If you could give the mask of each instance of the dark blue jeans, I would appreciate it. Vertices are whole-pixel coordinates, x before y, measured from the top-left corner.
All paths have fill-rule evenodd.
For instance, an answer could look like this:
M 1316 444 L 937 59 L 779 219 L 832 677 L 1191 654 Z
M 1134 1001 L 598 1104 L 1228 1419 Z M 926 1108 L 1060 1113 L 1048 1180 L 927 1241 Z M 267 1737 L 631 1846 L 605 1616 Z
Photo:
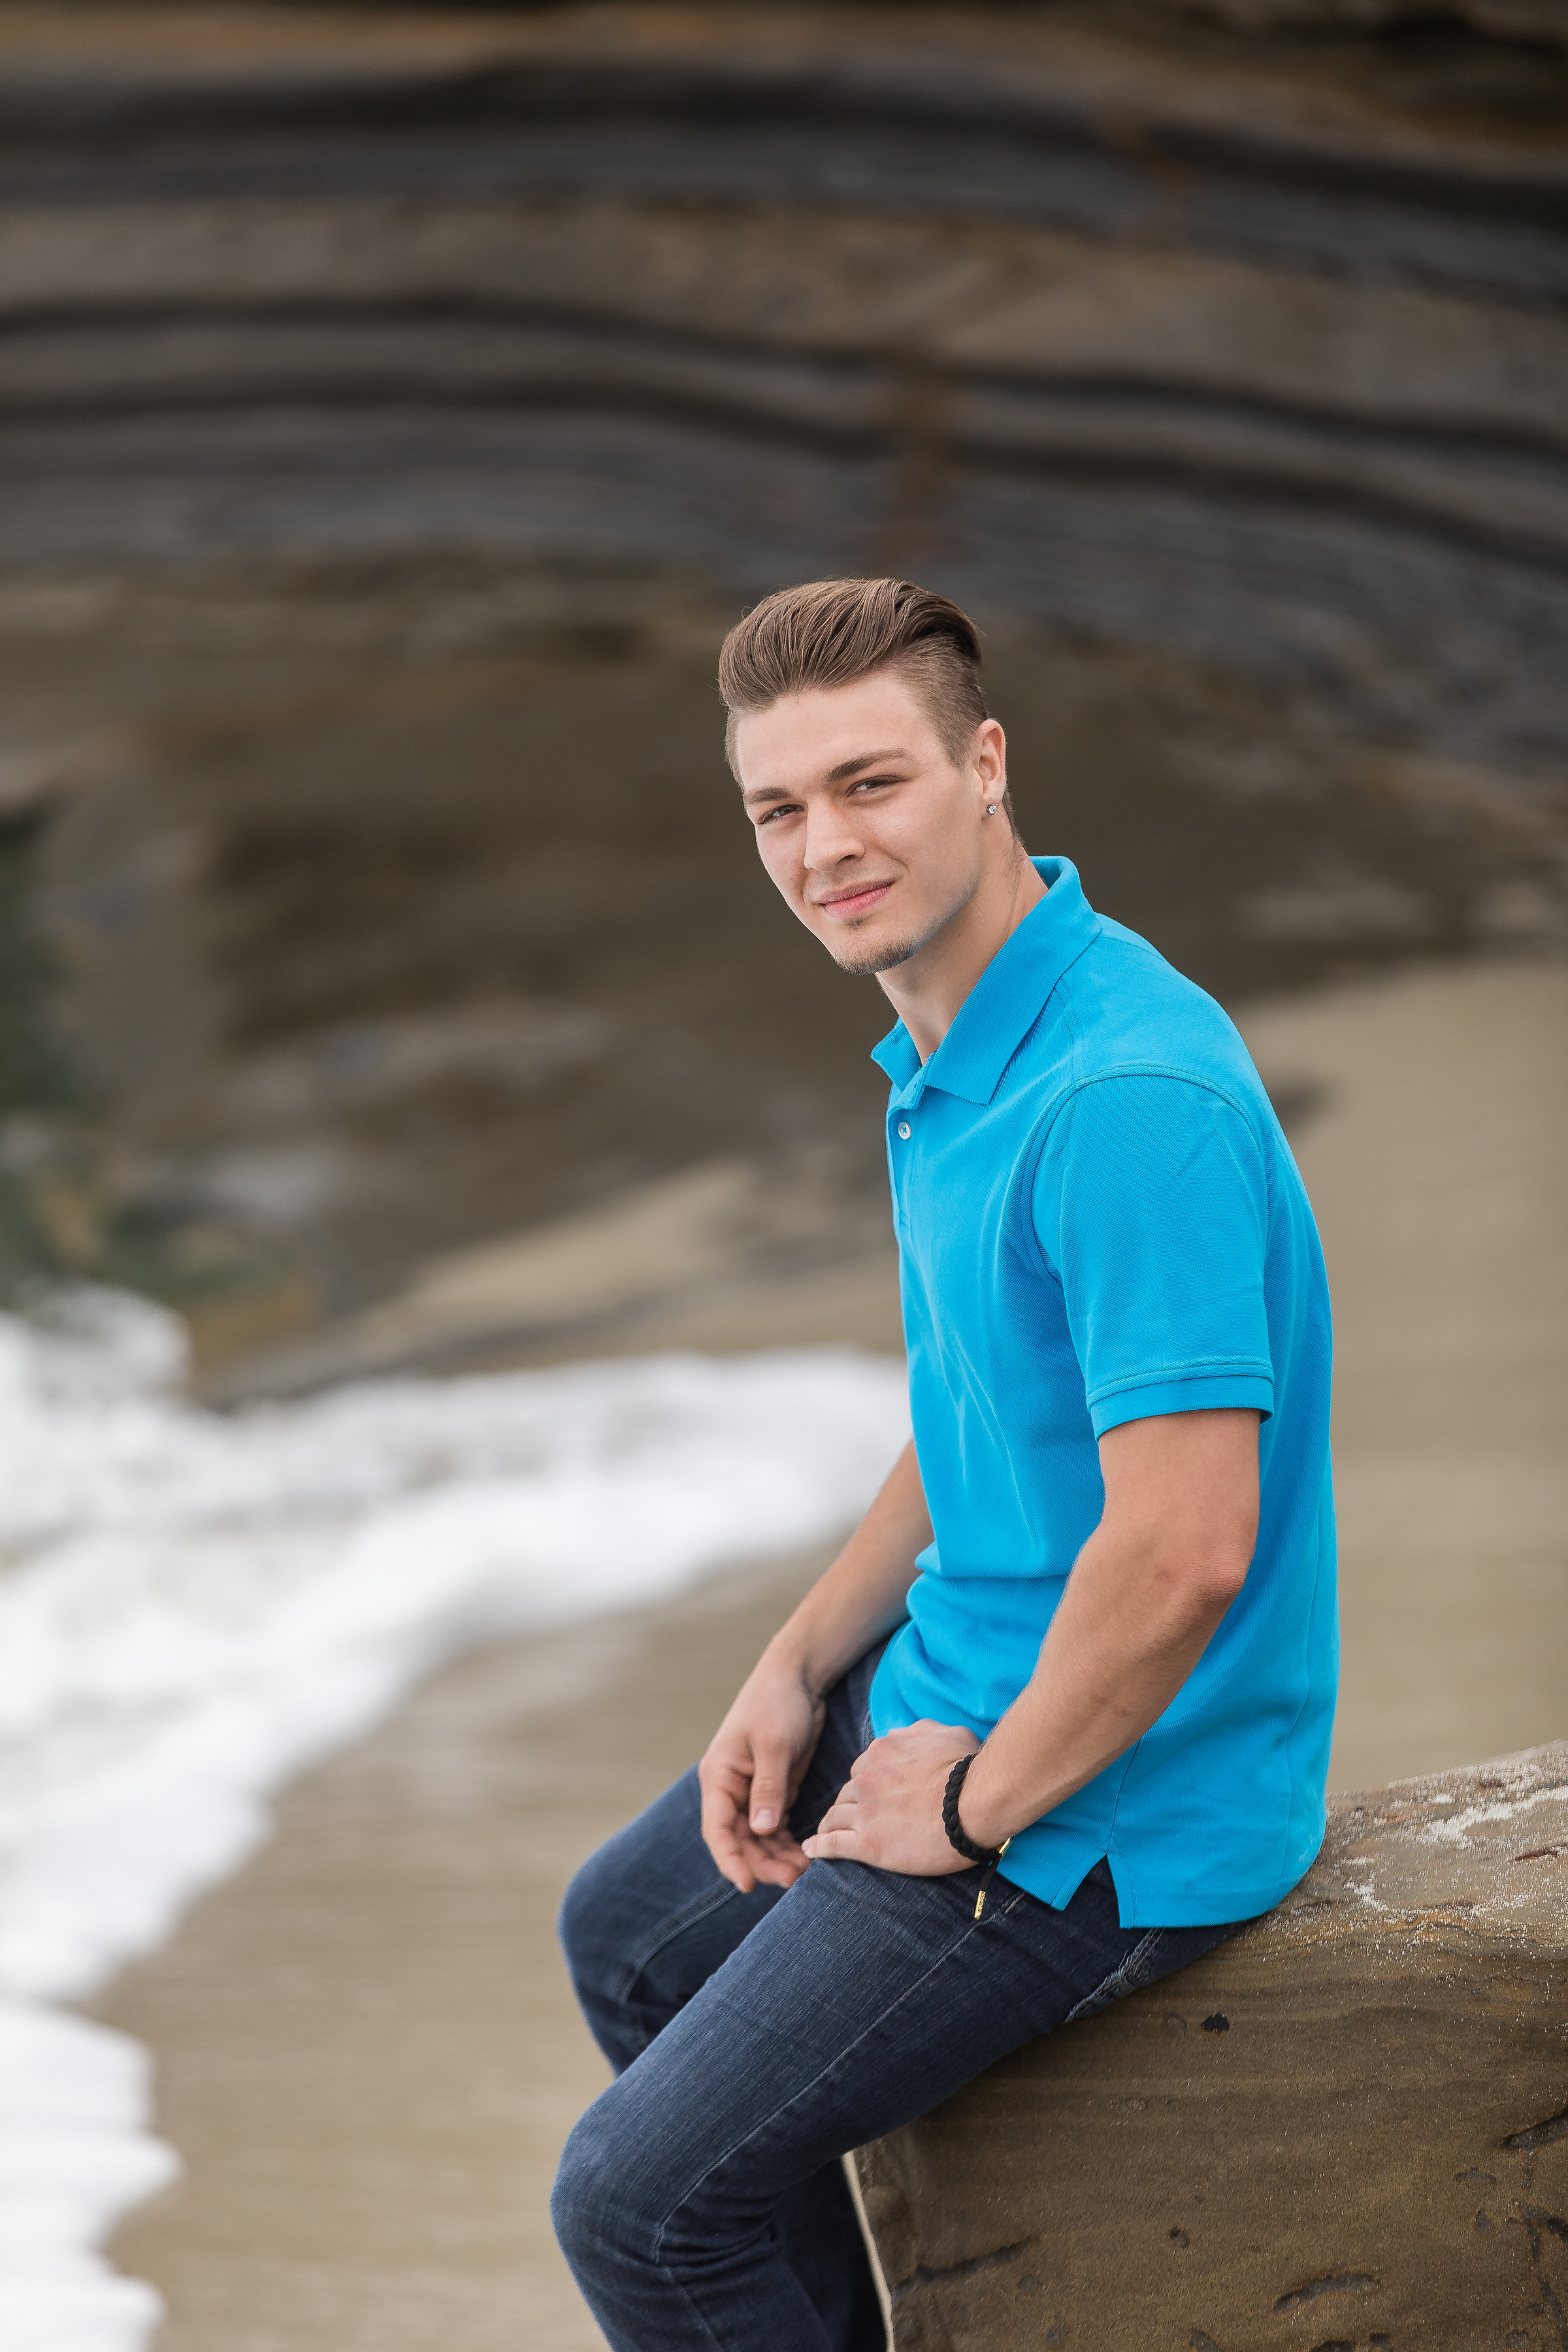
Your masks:
M 1234 1932 L 1230 1926 L 1122 1930 L 1109 1868 L 1100 1863 L 1062 1912 L 998 1878 L 978 1922 L 973 1919 L 978 1868 L 937 1879 L 906 1876 L 845 1861 L 814 1863 L 793 1888 L 741 1894 L 720 1874 L 700 1838 L 695 1769 L 589 1860 L 569 1887 L 560 1925 L 583 2011 L 617 2077 L 578 2123 L 564 2150 L 552 2204 L 557 2237 L 614 2352 L 883 2352 L 884 2326 L 840 2157 L 923 2114 L 1010 2050 L 1183 1966 Z M 871 1737 L 867 1703 L 880 1644 L 829 1693 L 824 1734 L 790 1817 L 795 1836 L 808 1836 Z

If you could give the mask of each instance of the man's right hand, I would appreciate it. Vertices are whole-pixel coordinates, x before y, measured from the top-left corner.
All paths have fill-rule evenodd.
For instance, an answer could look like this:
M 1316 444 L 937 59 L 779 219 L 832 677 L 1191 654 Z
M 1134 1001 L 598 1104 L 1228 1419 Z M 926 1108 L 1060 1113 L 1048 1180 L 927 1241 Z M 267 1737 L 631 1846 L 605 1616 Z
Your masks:
M 798 1672 L 764 1655 L 739 1694 L 700 1763 L 702 1836 L 719 1869 L 741 1892 L 749 1893 L 759 1884 L 788 1888 L 807 1869 L 809 1860 L 788 1830 L 787 1816 L 820 1737 L 826 1707 Z
M 918 1556 L 933 1536 L 911 1440 L 855 1533 L 766 1648 L 710 1743 L 700 1767 L 702 1834 L 719 1869 L 742 1893 L 761 1884 L 787 1888 L 805 1872 L 810 1862 L 788 1830 L 787 1817 L 820 1738 L 826 1708 L 819 1695 L 902 1620 Z

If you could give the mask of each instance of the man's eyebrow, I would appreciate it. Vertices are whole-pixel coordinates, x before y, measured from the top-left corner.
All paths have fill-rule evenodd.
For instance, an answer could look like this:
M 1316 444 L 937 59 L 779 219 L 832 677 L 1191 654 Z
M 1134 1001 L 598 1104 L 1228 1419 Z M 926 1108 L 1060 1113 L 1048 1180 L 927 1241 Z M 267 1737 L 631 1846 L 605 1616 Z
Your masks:
M 843 762 L 827 772 L 825 781 L 833 783 L 846 780 L 864 770 L 889 761 L 907 761 L 910 755 L 901 749 L 889 749 L 861 754 Z M 765 801 L 787 800 L 797 796 L 785 786 L 756 786 L 742 793 L 742 804 L 747 806 Z
M 910 755 L 902 749 L 894 748 L 868 752 L 846 761 L 828 772 L 826 781 L 831 783 L 846 780 L 864 769 L 889 761 L 907 761 Z

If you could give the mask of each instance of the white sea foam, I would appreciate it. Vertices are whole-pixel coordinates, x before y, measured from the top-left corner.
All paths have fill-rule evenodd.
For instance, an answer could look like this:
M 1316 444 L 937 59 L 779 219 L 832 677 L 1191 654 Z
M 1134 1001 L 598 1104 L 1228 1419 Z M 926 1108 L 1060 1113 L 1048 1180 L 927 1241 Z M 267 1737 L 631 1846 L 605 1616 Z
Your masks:
M 190 1897 L 233 1869 L 268 1832 L 267 1794 L 289 1775 L 369 1726 L 425 1671 L 468 1642 L 657 1598 L 721 1564 L 825 1538 L 861 1508 L 908 1430 L 903 1379 L 894 1365 L 849 1350 L 785 1351 L 723 1360 L 676 1356 L 523 1374 L 364 1382 L 300 1403 L 219 1417 L 179 1399 L 180 1328 L 142 1301 L 84 1290 L 33 1322 L 0 1316 L 0 2338 L 10 2352 L 134 2352 L 157 2315 L 150 2291 L 111 2273 L 92 2250 L 119 2214 L 173 2175 L 174 2158 L 146 2133 L 142 2055 L 132 2043 L 49 2006 L 92 1991 L 124 1960 L 156 1946 Z

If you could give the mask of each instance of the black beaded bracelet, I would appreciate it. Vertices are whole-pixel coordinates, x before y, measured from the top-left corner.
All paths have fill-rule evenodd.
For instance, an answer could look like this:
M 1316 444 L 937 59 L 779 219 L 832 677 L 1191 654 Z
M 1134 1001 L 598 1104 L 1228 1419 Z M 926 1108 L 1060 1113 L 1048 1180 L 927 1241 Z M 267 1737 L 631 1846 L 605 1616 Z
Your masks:
M 970 1839 L 963 1828 L 958 1811 L 959 1799 L 973 1757 L 966 1754 L 956 1760 L 950 1772 L 944 1789 L 942 1813 L 944 1830 L 952 1845 L 969 1862 L 989 1865 L 977 1895 L 973 1916 L 977 1921 L 983 1914 L 985 1899 L 998 1864 L 1011 1842 L 1010 1838 L 995 1848 L 982 1847 Z

